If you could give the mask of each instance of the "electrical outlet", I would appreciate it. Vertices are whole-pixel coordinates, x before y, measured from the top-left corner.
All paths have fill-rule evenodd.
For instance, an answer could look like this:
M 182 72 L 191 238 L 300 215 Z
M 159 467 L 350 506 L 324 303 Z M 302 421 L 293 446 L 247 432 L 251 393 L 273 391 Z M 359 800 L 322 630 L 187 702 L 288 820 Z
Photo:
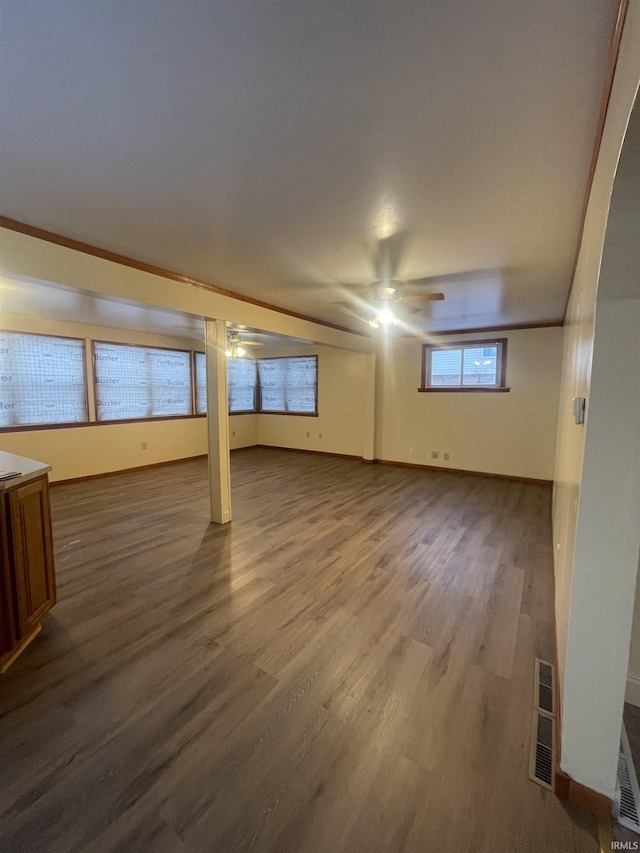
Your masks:
M 443 456 L 444 460 L 448 461 L 450 459 L 450 455 L 448 452 L 443 454 L 445 455 Z
M 435 451 L 432 451 L 431 454 L 431 458 L 434 459 L 438 459 L 439 457 L 439 452 Z
M 236 433 L 234 429 L 232 432 L 232 437 L 235 437 Z
M 306 433 L 306 437 L 309 438 L 310 438 L 310 433 L 308 430 Z
M 414 453 L 414 448 L 410 447 L 408 451 L 409 455 L 413 455 Z
M 142 450 L 146 450 L 147 448 L 147 442 L 142 442 Z
M 319 439 L 322 439 L 322 432 L 319 432 Z

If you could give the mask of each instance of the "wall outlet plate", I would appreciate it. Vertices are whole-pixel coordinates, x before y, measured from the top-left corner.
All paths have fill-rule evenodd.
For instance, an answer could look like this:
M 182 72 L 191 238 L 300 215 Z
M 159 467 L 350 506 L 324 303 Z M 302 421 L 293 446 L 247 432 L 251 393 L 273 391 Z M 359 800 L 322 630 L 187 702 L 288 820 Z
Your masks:
M 439 457 L 439 452 L 435 451 L 432 451 L 431 454 L 431 458 L 434 459 L 438 459 Z
M 443 457 L 445 461 L 448 461 L 450 458 L 450 454 L 445 452 Z
M 585 420 L 586 402 L 586 398 L 582 397 L 577 397 L 573 399 L 573 412 L 576 425 L 580 425 L 584 424 Z

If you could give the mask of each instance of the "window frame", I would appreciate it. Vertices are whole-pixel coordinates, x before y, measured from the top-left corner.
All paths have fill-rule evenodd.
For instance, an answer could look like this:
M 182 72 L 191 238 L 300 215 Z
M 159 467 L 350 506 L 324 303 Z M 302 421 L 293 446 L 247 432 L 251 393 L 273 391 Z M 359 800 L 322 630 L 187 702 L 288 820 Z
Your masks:
M 437 393 L 485 393 L 508 392 L 512 389 L 506 385 L 507 355 L 508 338 L 492 338 L 481 340 L 460 340 L 447 344 L 422 344 L 421 386 L 416 390 L 420 392 Z M 499 345 L 500 351 L 497 358 L 498 376 L 498 383 L 494 385 L 474 385 L 434 386 L 430 384 L 431 372 L 431 354 L 435 351 L 460 350 L 491 346 Z M 464 377 L 461 373 L 461 382 Z
M 315 385 L 314 412 L 266 411 L 262 410 L 262 390 L 259 375 L 259 367 L 258 369 L 257 399 L 257 414 L 264 415 L 290 416 L 299 417 L 319 417 L 318 409 L 319 367 L 317 354 L 312 355 L 268 357 L 260 358 L 255 359 L 258 364 L 261 361 L 272 361 L 284 359 L 303 358 L 312 358 L 315 360 L 316 380 Z
M 75 341 L 82 343 L 84 381 L 84 388 L 87 401 L 87 420 L 64 422 L 5 425 L 0 425 L 0 433 L 6 433 L 30 431 L 49 429 L 64 429 L 91 426 L 91 402 L 89 392 L 89 384 L 90 378 L 87 363 L 88 338 L 69 335 L 64 335 L 8 329 L 0 329 L 0 333 L 20 335 L 43 338 L 50 338 Z
M 100 426 L 111 424 L 122 424 L 187 419 L 196 417 L 195 410 L 195 375 L 193 350 L 174 347 L 159 347 L 147 344 L 129 343 L 97 339 L 91 339 L 91 378 L 92 382 L 95 419 L 89 423 Z M 98 411 L 97 380 L 95 366 L 95 344 L 103 344 L 107 345 L 185 353 L 189 354 L 190 369 L 191 401 L 191 410 L 190 414 L 166 415 L 119 419 L 99 420 Z

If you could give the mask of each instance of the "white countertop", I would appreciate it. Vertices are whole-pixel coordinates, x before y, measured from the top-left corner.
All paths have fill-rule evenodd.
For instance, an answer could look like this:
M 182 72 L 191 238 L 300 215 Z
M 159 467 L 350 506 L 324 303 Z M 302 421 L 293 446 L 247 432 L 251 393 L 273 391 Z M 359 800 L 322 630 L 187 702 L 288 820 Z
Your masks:
M 20 472 L 21 476 L 5 480 L 0 480 L 0 491 L 18 486 L 44 475 L 51 470 L 51 466 L 38 461 L 12 454 L 0 451 L 0 472 L 4 473 L 16 471 Z

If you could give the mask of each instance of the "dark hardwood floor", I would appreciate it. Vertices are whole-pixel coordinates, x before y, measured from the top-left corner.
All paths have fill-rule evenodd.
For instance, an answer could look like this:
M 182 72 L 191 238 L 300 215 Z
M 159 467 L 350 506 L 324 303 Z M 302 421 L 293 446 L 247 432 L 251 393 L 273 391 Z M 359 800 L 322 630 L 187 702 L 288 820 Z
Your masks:
M 527 779 L 535 655 L 553 660 L 550 489 L 545 486 L 402 468 L 257 448 L 233 455 L 233 523 L 224 527 L 209 525 L 206 462 L 196 461 L 52 489 L 59 604 L 45 620 L 43 633 L 0 681 L 0 849 L 4 852 L 98 851 L 133 853 L 268 853 L 335 853 L 596 852 L 596 819 L 563 803 Z

